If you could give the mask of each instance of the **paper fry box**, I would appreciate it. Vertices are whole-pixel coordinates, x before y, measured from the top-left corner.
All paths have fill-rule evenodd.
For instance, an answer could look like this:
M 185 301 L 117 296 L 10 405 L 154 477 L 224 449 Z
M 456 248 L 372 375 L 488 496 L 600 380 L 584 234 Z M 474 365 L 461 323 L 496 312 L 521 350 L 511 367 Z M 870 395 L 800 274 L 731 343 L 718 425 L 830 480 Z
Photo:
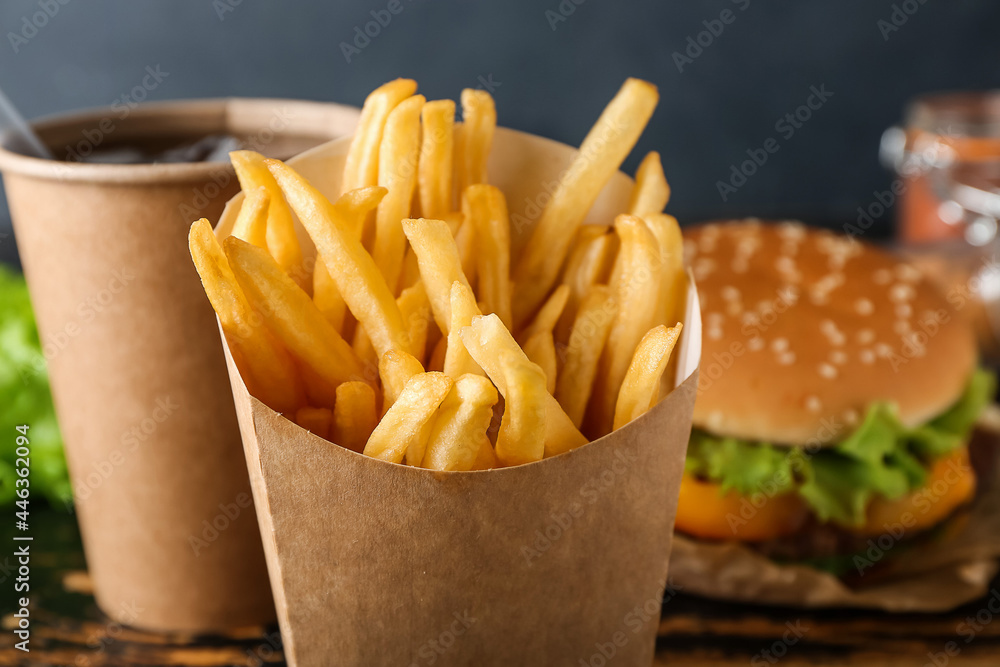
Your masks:
M 36 314 L 68 460 L 85 551 L 99 607 L 118 622 L 154 630 L 210 631 L 272 621 L 274 613 L 229 384 L 213 314 L 189 255 L 186 240 L 191 220 L 220 215 L 225 200 L 239 187 L 228 163 L 98 164 L 35 159 L 0 148 L 0 161 L 22 260 Z M 290 101 L 232 99 L 141 105 L 123 118 L 111 108 L 63 116 L 36 125 L 41 137 L 59 157 L 80 158 L 102 148 L 142 143 L 156 151 L 166 142 L 224 132 L 247 138 L 266 151 L 298 150 L 310 135 L 314 144 L 353 131 L 357 109 Z M 22 368 L 21 373 L 44 372 L 45 368 Z
M 290 665 L 580 665 L 603 660 L 624 665 L 647 665 L 652 661 L 680 481 L 689 436 L 700 350 L 699 311 L 692 288 L 675 390 L 644 416 L 612 434 L 563 455 L 522 466 L 478 472 L 442 473 L 387 463 L 349 451 L 309 433 L 249 395 L 230 356 L 229 369 L 286 655 Z M 507 194 L 515 233 L 525 237 L 574 152 L 567 146 L 498 127 L 490 164 L 490 179 Z M 329 196 L 337 194 L 347 141 L 324 145 L 290 162 Z M 631 181 L 620 173 L 598 200 L 589 221 L 610 222 L 624 208 Z M 231 227 L 237 207 L 232 201 L 218 229 L 223 237 Z

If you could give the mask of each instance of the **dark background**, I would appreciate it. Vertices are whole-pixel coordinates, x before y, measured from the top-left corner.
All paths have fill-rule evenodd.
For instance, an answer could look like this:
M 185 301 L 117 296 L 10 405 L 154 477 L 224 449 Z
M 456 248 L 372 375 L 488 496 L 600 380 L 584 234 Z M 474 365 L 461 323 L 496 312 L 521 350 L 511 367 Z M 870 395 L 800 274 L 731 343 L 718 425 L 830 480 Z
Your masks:
M 303 98 L 361 104 L 367 91 L 400 75 L 416 78 L 427 97 L 457 97 L 461 89 L 491 82 L 501 124 L 577 144 L 626 76 L 646 78 L 660 86 L 661 103 L 627 168 L 631 172 L 645 150 L 659 149 L 674 193 L 669 208 L 683 222 L 728 215 L 792 216 L 826 224 L 854 220 L 858 205 L 868 205 L 891 178 L 878 164 L 877 149 L 881 131 L 899 120 L 907 98 L 928 90 L 993 88 L 1000 77 L 1000 3 L 983 0 L 852 0 L 767 3 L 762 0 L 679 2 L 572 0 L 560 0 L 480 2 L 465 0 L 400 0 L 403 10 L 348 62 L 340 48 L 390 0 L 267 2 L 248 0 L 183 1 L 123 0 L 4 0 L 0 5 L 0 85 L 29 118 L 77 108 L 110 104 L 142 80 L 146 66 L 158 66 L 170 75 L 148 96 L 150 100 L 234 95 Z M 781 149 L 725 202 L 716 184 L 769 137 L 777 138 Z M 775 122 L 807 100 L 811 86 L 823 86 L 834 95 L 789 139 L 775 131 Z M 726 8 L 735 17 L 681 73 L 673 59 Z M 21 33 L 24 20 L 47 6 L 59 11 L 16 52 L 9 33 Z M 898 29 L 885 35 L 878 21 L 890 21 L 895 6 L 912 12 Z M 10 237 L 0 242 L 0 258 L 15 256 Z M 0 204 L 0 235 L 10 232 L 5 208 Z M 876 230 L 885 236 L 892 226 L 888 213 Z

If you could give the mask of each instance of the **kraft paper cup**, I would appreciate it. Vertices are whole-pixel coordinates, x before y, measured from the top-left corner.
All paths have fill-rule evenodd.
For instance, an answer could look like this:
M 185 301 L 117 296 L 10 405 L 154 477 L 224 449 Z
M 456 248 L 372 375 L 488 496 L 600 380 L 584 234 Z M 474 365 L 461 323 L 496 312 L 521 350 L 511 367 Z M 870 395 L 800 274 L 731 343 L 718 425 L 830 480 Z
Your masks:
M 189 257 L 186 239 L 191 221 L 203 216 L 215 219 L 238 186 L 228 163 L 119 165 L 71 163 L 30 158 L 2 148 L 0 162 L 21 257 L 38 322 L 69 465 L 86 556 L 99 607 L 116 621 L 152 630 L 209 631 L 272 621 L 274 612 L 226 368 L 213 314 Z M 289 101 L 232 99 L 153 104 L 137 107 L 122 117 L 121 109 L 112 108 L 58 117 L 35 125 L 43 141 L 58 155 L 141 140 L 156 143 L 217 133 L 233 133 L 268 154 L 286 154 L 352 131 L 358 110 L 336 105 Z
M 443 473 L 387 463 L 341 448 L 313 435 L 250 396 L 227 350 L 228 365 L 287 659 L 292 666 L 345 665 L 559 665 L 600 664 L 647 665 L 652 662 L 680 481 L 690 430 L 700 351 L 700 314 L 692 286 L 674 390 L 646 415 L 604 438 L 557 457 L 518 467 L 478 472 Z M 498 127 L 490 164 L 490 179 L 507 194 L 515 234 L 524 238 L 575 151 L 565 145 Z M 336 195 L 348 141 L 336 141 L 305 153 L 289 162 L 329 196 Z M 589 221 L 610 223 L 614 214 L 625 209 L 631 180 L 619 173 L 601 196 Z M 217 230 L 227 236 L 238 209 L 239 196 L 228 207 Z

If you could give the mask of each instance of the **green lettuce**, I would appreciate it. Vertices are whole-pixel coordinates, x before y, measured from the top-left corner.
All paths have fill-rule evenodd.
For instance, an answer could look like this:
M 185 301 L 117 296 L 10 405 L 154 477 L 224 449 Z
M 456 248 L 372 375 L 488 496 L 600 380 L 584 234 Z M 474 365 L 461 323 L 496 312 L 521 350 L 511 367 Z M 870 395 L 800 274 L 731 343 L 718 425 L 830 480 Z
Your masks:
M 16 426 L 26 424 L 30 427 L 27 434 L 30 442 L 30 483 L 31 499 L 47 498 L 54 506 L 66 506 L 71 500 L 72 494 L 62 447 L 62 441 L 54 412 L 44 358 L 23 276 L 0 265 L 0 427 L 0 507 L 12 504 L 16 498 L 15 490 Z
M 925 485 L 929 463 L 965 444 L 980 412 L 995 394 L 996 378 L 988 371 L 979 368 L 972 375 L 960 399 L 943 414 L 916 428 L 908 428 L 901 424 L 891 403 L 876 403 L 869 407 L 861 424 L 847 439 L 831 447 L 818 449 L 776 447 L 770 443 L 750 442 L 728 437 L 718 437 L 697 429 L 693 431 L 686 464 L 689 473 L 719 484 L 724 492 L 734 490 L 744 495 L 762 493 L 771 496 L 788 492 L 797 492 L 822 522 L 831 521 L 850 527 L 862 525 L 869 502 L 874 497 L 897 499 Z

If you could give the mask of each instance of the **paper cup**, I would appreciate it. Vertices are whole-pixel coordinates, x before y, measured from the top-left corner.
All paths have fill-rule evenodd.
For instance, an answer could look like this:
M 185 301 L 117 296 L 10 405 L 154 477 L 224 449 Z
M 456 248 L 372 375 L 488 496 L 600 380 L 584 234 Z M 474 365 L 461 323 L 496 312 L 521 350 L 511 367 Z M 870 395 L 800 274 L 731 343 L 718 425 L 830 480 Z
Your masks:
M 675 389 L 647 414 L 610 435 L 565 454 L 528 465 L 480 472 L 443 473 L 387 463 L 338 447 L 302 429 L 249 395 L 227 349 L 230 375 L 287 659 L 292 666 L 337 665 L 584 665 L 610 663 L 636 665 L 652 663 L 680 481 L 690 430 L 700 351 L 700 315 L 692 287 Z M 515 235 L 526 236 L 575 151 L 568 146 L 498 127 L 489 166 L 491 181 L 507 194 Z M 347 141 L 335 141 L 294 158 L 290 163 L 329 196 L 337 194 Z M 625 208 L 631 180 L 619 173 L 599 199 L 588 220 L 608 223 Z M 229 204 L 217 231 L 224 237 L 234 221 L 238 198 Z
M 272 621 L 274 613 L 232 399 L 215 321 L 186 247 L 190 222 L 202 216 L 216 220 L 226 200 L 239 188 L 230 166 L 218 163 L 125 165 L 87 164 L 34 159 L 0 148 L 0 162 L 21 257 L 38 322 L 73 485 L 85 551 L 99 607 L 118 622 L 155 630 L 209 631 Z M 113 108 L 58 117 L 35 125 L 42 139 L 56 154 L 82 154 L 94 148 L 141 141 L 150 143 L 224 132 L 246 137 L 264 152 L 282 155 L 353 131 L 357 109 L 306 102 L 232 99 L 143 105 L 129 111 Z

